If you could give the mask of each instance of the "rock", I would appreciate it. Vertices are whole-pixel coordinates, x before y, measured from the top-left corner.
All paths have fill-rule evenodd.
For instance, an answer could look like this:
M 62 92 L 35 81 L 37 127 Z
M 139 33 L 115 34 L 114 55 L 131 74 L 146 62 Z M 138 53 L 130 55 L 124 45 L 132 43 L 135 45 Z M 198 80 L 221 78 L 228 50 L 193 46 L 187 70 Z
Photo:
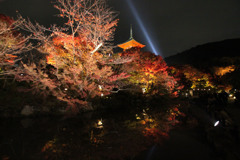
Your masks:
M 44 106 L 43 108 L 42 106 L 42 112 L 46 112 L 49 113 L 50 111 L 49 107 Z
M 28 128 L 32 126 L 33 124 L 33 120 L 28 118 L 26 119 L 21 120 L 21 123 L 24 128 Z
M 21 115 L 25 116 L 29 116 L 33 114 L 34 112 L 33 108 L 34 107 L 28 105 L 24 106 L 21 112 Z
M 58 112 L 62 114 L 67 112 L 66 109 L 64 109 L 60 108 L 59 110 L 58 108 Z

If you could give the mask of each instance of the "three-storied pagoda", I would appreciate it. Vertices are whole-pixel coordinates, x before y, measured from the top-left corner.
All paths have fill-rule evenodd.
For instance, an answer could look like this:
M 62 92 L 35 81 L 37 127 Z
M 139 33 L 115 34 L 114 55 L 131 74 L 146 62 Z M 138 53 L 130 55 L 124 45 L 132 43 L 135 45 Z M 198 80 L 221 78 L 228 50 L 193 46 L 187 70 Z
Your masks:
M 132 27 L 131 25 L 130 32 L 130 36 L 129 40 L 123 43 L 118 45 L 118 47 L 122 48 L 124 51 L 134 48 L 142 48 L 146 46 L 136 41 L 133 37 Z

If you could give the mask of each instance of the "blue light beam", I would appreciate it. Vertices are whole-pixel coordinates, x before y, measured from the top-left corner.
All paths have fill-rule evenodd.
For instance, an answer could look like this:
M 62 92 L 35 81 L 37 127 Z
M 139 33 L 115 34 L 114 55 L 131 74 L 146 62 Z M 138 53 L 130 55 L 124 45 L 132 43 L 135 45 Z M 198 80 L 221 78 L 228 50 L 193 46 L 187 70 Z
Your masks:
M 146 28 L 145 27 L 142 20 L 141 19 L 133 3 L 132 4 L 132 0 L 126 0 L 129 6 L 130 7 L 133 14 L 137 21 L 137 22 L 139 25 L 141 29 L 144 34 L 145 38 L 147 39 L 148 43 L 149 44 L 152 51 L 154 53 L 158 55 L 160 55 L 153 43 L 152 40 L 149 35 Z

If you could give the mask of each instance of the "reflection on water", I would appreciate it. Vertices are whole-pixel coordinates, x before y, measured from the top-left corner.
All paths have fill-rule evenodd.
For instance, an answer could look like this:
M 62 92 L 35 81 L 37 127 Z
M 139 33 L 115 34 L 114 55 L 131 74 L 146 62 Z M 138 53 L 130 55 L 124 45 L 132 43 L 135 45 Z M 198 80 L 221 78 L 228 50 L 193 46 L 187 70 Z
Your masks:
M 2 159 L 31 159 L 40 160 L 44 159 L 57 160 L 65 159 L 78 160 L 85 160 L 120 159 L 133 158 L 142 151 L 146 149 L 153 144 L 160 143 L 164 138 L 168 137 L 168 132 L 174 125 L 178 123 L 177 117 L 181 114 L 176 106 L 166 111 L 157 111 L 147 108 L 135 110 L 135 111 L 119 113 L 86 113 L 80 116 L 72 118 L 48 118 L 20 119 L 2 119 L 0 123 L 1 127 L 0 155 Z

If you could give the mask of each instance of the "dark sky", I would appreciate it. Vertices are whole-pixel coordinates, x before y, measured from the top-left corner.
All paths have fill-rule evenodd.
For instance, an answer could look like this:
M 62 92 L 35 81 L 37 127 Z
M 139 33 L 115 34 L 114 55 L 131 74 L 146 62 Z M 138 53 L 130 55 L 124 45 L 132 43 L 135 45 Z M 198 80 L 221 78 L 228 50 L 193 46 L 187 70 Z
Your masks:
M 139 14 L 155 46 L 161 55 L 165 57 L 169 56 L 201 44 L 233 38 L 240 38 L 240 0 L 131 0 Z M 0 0 L 0 13 L 8 15 L 12 17 L 16 16 L 16 9 L 25 17 L 28 16 L 31 20 L 35 20 L 46 25 L 60 22 L 59 19 L 53 16 L 58 13 L 51 5 L 50 0 Z M 129 30 L 130 24 L 133 24 L 134 34 L 134 38 L 138 41 L 146 45 L 146 50 L 151 50 L 150 46 L 139 26 L 129 6 L 127 5 L 126 0 L 108 0 L 111 7 L 120 12 L 119 19 L 120 19 L 115 38 L 116 43 L 121 43 L 129 39 Z

